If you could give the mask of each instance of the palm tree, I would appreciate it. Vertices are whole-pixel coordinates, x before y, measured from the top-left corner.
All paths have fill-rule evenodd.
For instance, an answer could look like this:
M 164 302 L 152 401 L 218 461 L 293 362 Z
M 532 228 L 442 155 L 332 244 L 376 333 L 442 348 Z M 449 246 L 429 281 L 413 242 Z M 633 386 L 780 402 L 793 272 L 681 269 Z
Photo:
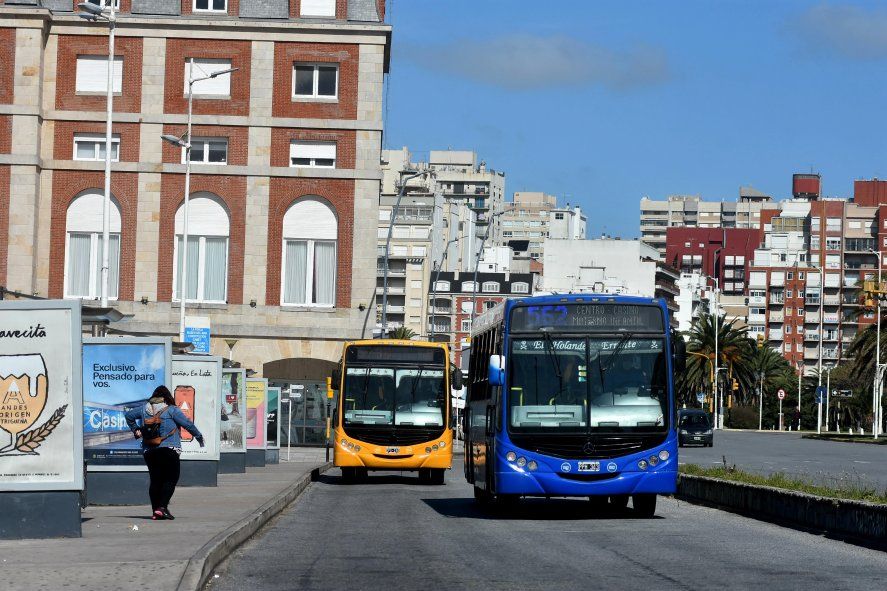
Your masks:
M 685 397 L 695 391 L 713 391 L 711 376 L 714 372 L 713 368 L 715 353 L 715 317 L 707 313 L 703 313 L 695 319 L 689 332 L 688 357 L 687 369 L 682 379 L 682 390 Z M 747 337 L 747 329 L 735 326 L 736 320 L 725 322 L 722 316 L 717 322 L 718 345 L 717 349 L 718 355 L 717 366 L 747 389 L 754 383 L 756 377 L 751 361 L 755 344 Z
M 415 331 L 407 327 L 403 326 L 400 326 L 392 332 L 391 338 L 395 339 L 404 340 L 409 340 L 413 339 L 416 335 Z
M 752 391 L 756 391 L 763 377 L 763 387 L 765 392 L 775 391 L 780 383 L 787 379 L 794 379 L 795 375 L 794 371 L 788 362 L 780 353 L 768 346 L 755 348 L 751 360 L 751 366 L 756 378 L 755 387 Z

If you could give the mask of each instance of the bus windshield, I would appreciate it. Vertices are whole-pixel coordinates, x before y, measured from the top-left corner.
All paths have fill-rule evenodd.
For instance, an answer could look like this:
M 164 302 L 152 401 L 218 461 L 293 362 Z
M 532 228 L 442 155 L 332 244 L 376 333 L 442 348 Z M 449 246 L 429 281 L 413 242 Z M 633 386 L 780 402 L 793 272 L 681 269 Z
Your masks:
M 437 368 L 347 367 L 344 386 L 344 425 L 370 425 L 443 427 L 446 409 L 444 369 Z
M 618 337 L 561 338 L 544 334 L 540 337 L 512 339 L 508 362 L 508 411 L 510 429 L 520 432 L 532 431 L 603 432 L 607 431 L 662 432 L 667 428 L 668 404 L 666 369 L 663 338 L 635 338 L 629 333 Z

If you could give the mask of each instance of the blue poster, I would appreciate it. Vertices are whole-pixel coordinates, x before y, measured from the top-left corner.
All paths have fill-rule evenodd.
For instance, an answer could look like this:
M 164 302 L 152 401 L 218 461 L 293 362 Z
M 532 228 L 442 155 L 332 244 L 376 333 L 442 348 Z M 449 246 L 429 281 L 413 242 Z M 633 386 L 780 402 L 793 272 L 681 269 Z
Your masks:
M 193 349 L 190 353 L 201 354 L 210 354 L 210 328 L 207 327 L 185 326 L 184 341 L 193 344 Z
M 88 463 L 94 465 L 143 465 L 140 442 L 136 440 L 127 425 L 124 416 L 128 410 L 143 405 L 157 386 L 164 385 L 166 380 L 168 351 L 166 344 L 127 344 L 123 338 L 120 344 L 83 343 L 83 394 L 84 456 Z

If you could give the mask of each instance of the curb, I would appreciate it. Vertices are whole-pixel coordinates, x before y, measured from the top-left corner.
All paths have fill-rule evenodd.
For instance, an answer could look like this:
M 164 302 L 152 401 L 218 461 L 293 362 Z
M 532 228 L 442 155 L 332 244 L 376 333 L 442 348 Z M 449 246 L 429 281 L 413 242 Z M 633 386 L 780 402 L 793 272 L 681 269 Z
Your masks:
M 189 560 L 177 587 L 177 591 L 197 591 L 203 588 L 214 569 L 238 547 L 300 496 L 312 481 L 332 467 L 332 462 L 327 462 L 313 469 L 277 495 L 266 502 L 250 514 L 218 534 L 201 547 Z
M 883 543 L 887 536 L 887 506 L 863 501 L 835 499 L 775 488 L 734 482 L 715 478 L 680 474 L 678 482 L 677 497 L 687 501 L 706 504 L 730 510 L 762 520 L 785 524 L 838 536 L 856 539 L 870 543 Z

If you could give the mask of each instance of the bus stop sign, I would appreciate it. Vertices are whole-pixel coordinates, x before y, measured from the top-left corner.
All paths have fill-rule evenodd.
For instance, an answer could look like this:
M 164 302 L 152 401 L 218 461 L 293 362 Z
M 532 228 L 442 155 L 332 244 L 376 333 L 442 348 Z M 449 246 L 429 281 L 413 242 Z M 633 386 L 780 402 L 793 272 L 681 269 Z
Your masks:
M 705 395 L 703 392 L 699 392 L 698 394 L 697 392 L 697 400 L 700 404 L 705 402 Z
M 783 389 L 779 389 L 781 390 L 778 390 L 777 395 L 779 400 L 783 400 L 785 398 L 786 394 L 784 390 Z

